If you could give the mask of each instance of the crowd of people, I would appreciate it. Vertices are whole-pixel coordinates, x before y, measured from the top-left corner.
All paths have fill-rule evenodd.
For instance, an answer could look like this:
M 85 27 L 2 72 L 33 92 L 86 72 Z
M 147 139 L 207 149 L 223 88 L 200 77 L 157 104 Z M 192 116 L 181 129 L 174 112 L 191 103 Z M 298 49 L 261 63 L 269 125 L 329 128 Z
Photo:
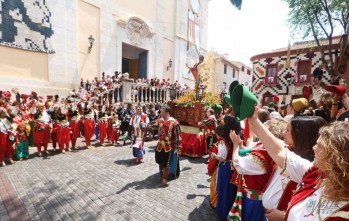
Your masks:
M 49 95 L 45 98 L 33 91 L 29 94 L 20 93 L 19 88 L 14 88 L 10 91 L 0 91 L 0 167 L 15 163 L 29 158 L 29 147 L 36 147 L 38 153 L 31 155 L 40 157 L 58 152 L 63 153 L 80 149 L 91 149 L 95 148 L 91 141 L 95 138 L 97 146 L 114 145 L 120 144 L 125 145 L 126 141 L 130 140 L 133 154 L 136 164 L 142 163 L 143 155 L 145 153 L 144 142 L 148 140 L 159 140 L 157 159 L 163 175 L 162 184 L 166 187 L 168 176 L 179 177 L 179 164 L 177 151 L 180 147 L 180 135 L 179 123 L 168 115 L 171 111 L 168 107 L 159 102 L 151 102 L 141 105 L 140 102 L 124 104 L 117 99 L 121 97 L 114 94 L 120 92 L 122 78 L 128 78 L 127 74 L 116 73 L 111 78 L 103 73 L 101 79 L 96 78 L 91 81 L 81 79 L 80 88 L 72 90 L 67 97 L 62 98 L 58 95 Z M 160 86 L 182 88 L 177 82 L 170 84 L 169 80 L 163 80 Z M 176 169 L 170 173 L 169 163 L 169 157 L 177 159 Z M 77 147 L 77 140 L 80 136 L 84 141 L 86 146 Z M 140 79 L 135 82 L 142 85 L 147 82 Z M 160 79 L 150 79 L 149 82 L 160 82 Z M 170 124 L 175 121 L 175 125 Z
M 210 192 L 210 203 L 221 219 L 250 221 L 259 220 L 348 220 L 349 214 L 349 122 L 349 99 L 346 93 L 346 87 L 341 85 L 315 87 L 317 93 L 305 98 L 293 99 L 289 104 L 272 102 L 265 106 L 256 105 L 253 112 L 245 120 L 235 117 L 232 98 L 224 99 L 224 105 L 216 104 L 206 110 L 206 119 L 198 123 L 198 127 L 202 127 L 209 152 L 208 173 L 211 177 Z M 74 91 L 65 99 L 61 99 L 57 96 L 47 96 L 46 102 L 32 90 L 30 95 L 20 94 L 17 88 L 0 93 L 0 166 L 5 166 L 5 153 L 7 153 L 8 163 L 13 165 L 14 159 L 20 160 L 29 158 L 28 146 L 36 146 L 38 157 L 49 154 L 48 145 L 52 141 L 53 152 L 58 150 L 62 153 L 80 148 L 76 145 L 77 138 L 82 136 L 86 144 L 85 149 L 92 149 L 91 139 L 94 135 L 102 147 L 105 143 L 115 144 L 130 137 L 133 156 L 136 164 L 141 164 L 145 153 L 145 141 L 150 134 L 158 139 L 155 151 L 155 159 L 162 177 L 161 185 L 167 186 L 169 179 L 180 177 L 179 155 L 182 143 L 180 123 L 171 116 L 171 108 L 166 103 L 155 103 L 142 106 L 129 104 L 125 108 L 122 103 L 116 103 L 104 92 L 108 90 L 108 82 L 113 79 L 103 75 L 101 81 L 81 82 L 81 88 L 78 92 Z M 314 73 L 314 78 L 319 79 L 318 75 Z M 11 91 L 14 96 L 12 100 Z
M 349 220 L 349 180 L 348 176 L 349 168 L 349 110 L 349 99 L 344 85 L 326 85 L 316 89 L 318 94 L 303 98 L 294 99 L 288 104 L 277 104 L 272 102 L 265 106 L 257 103 L 251 116 L 243 120 L 235 117 L 234 108 L 221 112 L 221 108 L 214 107 L 207 112 L 207 119 L 199 123 L 212 135 L 213 124 L 216 142 L 210 150 L 210 159 L 208 163 L 208 173 L 211 177 L 210 194 L 210 203 L 221 219 L 250 221 L 261 220 L 286 220 L 290 221 L 299 220 Z M 231 103 L 227 102 L 225 106 L 231 107 Z M 312 75 L 318 79 L 319 75 Z M 215 110 L 216 115 L 212 116 Z
M 81 78 L 79 91 L 73 90 L 73 94 L 77 95 L 77 97 L 88 99 L 98 94 L 103 94 L 104 98 L 108 98 L 109 103 L 115 103 L 122 102 L 122 89 L 123 85 L 122 83 L 123 79 L 129 79 L 129 75 L 127 72 L 122 74 L 118 72 L 111 76 L 107 75 L 103 71 L 101 79 L 99 79 L 96 76 L 93 80 L 85 79 Z M 167 100 L 163 92 L 163 89 L 168 89 L 173 88 L 176 92 L 176 98 L 183 94 L 190 92 L 191 88 L 186 84 L 180 84 L 177 79 L 175 82 L 171 82 L 170 79 L 159 79 L 155 77 L 150 79 L 140 78 L 135 80 L 131 95 L 132 95 L 134 101 L 139 103 L 143 101 L 158 102 L 164 103 Z

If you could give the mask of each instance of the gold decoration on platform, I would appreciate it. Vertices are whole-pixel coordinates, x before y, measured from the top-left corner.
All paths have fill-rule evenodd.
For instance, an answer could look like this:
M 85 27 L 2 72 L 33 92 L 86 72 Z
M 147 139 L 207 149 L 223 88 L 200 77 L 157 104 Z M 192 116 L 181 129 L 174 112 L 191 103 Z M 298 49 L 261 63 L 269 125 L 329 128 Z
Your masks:
M 177 105 L 186 107 L 193 106 L 194 104 L 197 100 L 195 96 L 195 90 L 194 90 L 189 93 L 185 94 L 179 98 L 177 100 Z M 219 96 L 210 92 L 206 92 L 202 102 L 204 102 L 206 107 L 210 107 L 215 104 L 220 104 L 220 100 Z
M 201 85 L 202 85 L 207 88 L 208 91 L 212 92 L 211 88 L 208 86 L 212 85 L 210 84 L 212 76 L 213 76 L 214 60 L 215 54 L 213 51 L 209 51 L 206 56 L 205 62 L 204 62 L 197 68 L 199 68 L 198 72 L 199 71 L 201 78 L 200 86 Z M 212 80 L 214 80 L 213 78 Z

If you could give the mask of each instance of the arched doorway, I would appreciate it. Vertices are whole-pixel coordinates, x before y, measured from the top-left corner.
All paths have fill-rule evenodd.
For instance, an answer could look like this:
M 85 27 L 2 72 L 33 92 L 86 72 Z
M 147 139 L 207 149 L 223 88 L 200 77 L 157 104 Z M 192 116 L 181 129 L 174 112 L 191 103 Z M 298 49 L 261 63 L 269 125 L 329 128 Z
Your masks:
M 124 43 L 122 43 L 122 71 L 123 73 L 128 72 L 129 74 L 129 78 L 134 78 L 132 79 L 137 80 L 139 78 L 147 78 L 148 60 L 148 51 L 141 48 L 135 47 L 131 45 Z

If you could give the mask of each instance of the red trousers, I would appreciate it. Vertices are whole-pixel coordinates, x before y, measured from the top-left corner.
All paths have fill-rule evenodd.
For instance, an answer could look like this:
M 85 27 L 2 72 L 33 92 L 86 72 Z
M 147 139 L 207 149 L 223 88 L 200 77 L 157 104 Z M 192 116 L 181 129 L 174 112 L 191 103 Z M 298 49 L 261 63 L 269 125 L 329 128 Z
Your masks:
M 44 151 L 47 151 L 48 143 L 36 143 L 36 145 L 38 153 L 41 153 L 41 147 L 43 146 L 44 147 Z
M 53 123 L 52 127 L 51 138 L 53 148 L 56 149 L 58 138 L 57 140 L 57 135 L 56 128 L 58 127 L 58 123 Z
M 117 142 L 119 138 L 119 128 L 113 128 L 112 132 L 111 133 L 110 141 L 111 141 L 113 145 L 115 143 L 113 142 Z
M 0 161 L 4 161 L 5 159 L 5 152 L 7 152 L 7 154 L 8 158 L 12 158 L 13 144 L 13 142 L 9 141 L 8 138 L 8 134 L 2 133 L 0 133 Z
M 57 132 L 57 136 L 60 149 L 63 150 L 65 146 L 66 150 L 67 149 L 69 148 L 70 138 L 70 131 L 71 131 L 70 127 L 65 127 L 59 126 Z
M 72 147 L 75 147 L 76 145 L 77 138 L 81 135 L 80 134 L 81 121 L 72 121 L 70 122 L 71 132 L 72 130 L 71 139 Z
M 94 134 L 95 121 L 92 119 L 85 119 L 84 122 L 84 136 L 86 143 L 87 146 L 90 146 L 91 144 L 91 138 Z
M 104 141 L 107 135 L 107 122 L 101 122 L 103 121 L 99 122 L 98 126 L 99 128 L 99 137 L 100 143 L 104 143 Z

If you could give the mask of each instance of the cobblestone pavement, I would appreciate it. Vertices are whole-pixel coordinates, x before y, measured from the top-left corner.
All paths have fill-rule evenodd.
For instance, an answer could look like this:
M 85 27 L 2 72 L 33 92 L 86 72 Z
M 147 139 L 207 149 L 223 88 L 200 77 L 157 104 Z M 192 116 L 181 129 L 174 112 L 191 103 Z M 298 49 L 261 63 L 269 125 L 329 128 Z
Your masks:
M 181 174 L 179 178 L 169 182 L 169 186 L 165 188 L 161 187 L 161 179 L 158 168 L 154 158 L 154 148 L 156 141 L 145 143 L 149 148 L 141 165 L 135 165 L 129 145 L 124 145 L 99 147 L 89 150 L 82 149 L 64 154 L 51 154 L 42 158 L 37 157 L 36 148 L 30 148 L 31 156 L 28 160 L 20 161 L 13 165 L 7 166 L 0 169 L 0 221 L 11 220 L 19 221 L 28 220 L 89 220 L 192 220 L 203 220 L 212 221 L 219 220 L 209 204 L 209 177 L 206 172 L 207 170 L 206 159 L 202 158 L 195 159 L 183 157 L 180 160 Z M 83 141 L 79 140 L 80 146 L 84 145 Z

